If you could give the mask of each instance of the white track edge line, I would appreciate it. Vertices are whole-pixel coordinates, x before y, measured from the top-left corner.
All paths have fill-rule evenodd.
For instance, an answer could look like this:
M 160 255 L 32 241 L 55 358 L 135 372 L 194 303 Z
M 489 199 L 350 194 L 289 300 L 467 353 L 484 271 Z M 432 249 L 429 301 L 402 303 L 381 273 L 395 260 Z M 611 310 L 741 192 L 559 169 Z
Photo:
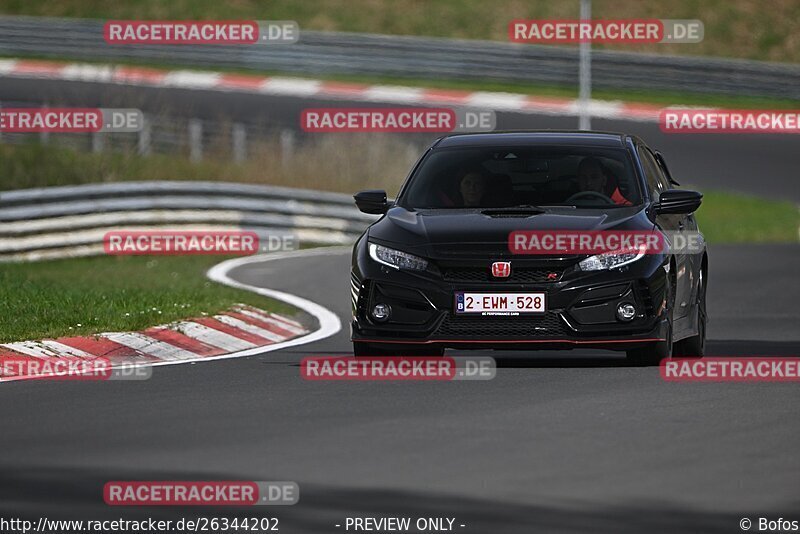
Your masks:
M 323 255 L 328 255 L 332 252 L 337 253 L 350 252 L 351 246 L 342 247 L 323 247 L 305 250 L 249 256 L 224 261 L 208 270 L 206 276 L 213 281 L 232 287 L 245 290 L 284 302 L 298 308 L 315 317 L 318 321 L 320 326 L 317 330 L 305 335 L 285 341 L 226 354 L 190 360 L 155 362 L 143 365 L 153 367 L 229 359 L 259 354 L 308 343 L 329 337 L 339 332 L 342 327 L 340 318 L 333 312 L 316 303 L 293 294 L 271 289 L 254 286 L 237 281 L 229 277 L 228 273 L 234 268 L 254 263 L 273 261 L 281 259 Z
M 296 251 L 242 257 L 224 261 L 214 266 L 206 272 L 206 276 L 213 281 L 232 287 L 252 292 L 287 303 L 308 313 L 318 320 L 320 327 L 315 331 L 286 341 L 221 355 L 182 360 L 134 364 L 112 365 L 110 369 L 128 368 L 132 366 L 143 367 L 151 367 L 183 364 L 237 358 L 274 351 L 292 346 L 305 344 L 332 336 L 341 330 L 341 321 L 335 313 L 314 302 L 290 293 L 245 284 L 229 278 L 228 273 L 234 268 L 244 265 L 290 258 L 325 255 L 350 252 L 351 247 L 347 246 L 325 247 Z M 24 376 L 18 377 L 0 377 L 0 383 L 28 381 L 31 377 Z M 46 378 L 53 375 L 35 375 L 37 379 Z

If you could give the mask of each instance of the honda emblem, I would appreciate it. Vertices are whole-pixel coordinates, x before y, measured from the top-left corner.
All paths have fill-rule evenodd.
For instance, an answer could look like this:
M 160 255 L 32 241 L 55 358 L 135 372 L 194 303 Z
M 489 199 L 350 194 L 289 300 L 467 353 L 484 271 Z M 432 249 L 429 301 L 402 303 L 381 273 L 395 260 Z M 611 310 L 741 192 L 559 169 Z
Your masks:
M 511 262 L 494 262 L 492 265 L 492 275 L 497 278 L 506 278 L 510 276 L 511 272 Z

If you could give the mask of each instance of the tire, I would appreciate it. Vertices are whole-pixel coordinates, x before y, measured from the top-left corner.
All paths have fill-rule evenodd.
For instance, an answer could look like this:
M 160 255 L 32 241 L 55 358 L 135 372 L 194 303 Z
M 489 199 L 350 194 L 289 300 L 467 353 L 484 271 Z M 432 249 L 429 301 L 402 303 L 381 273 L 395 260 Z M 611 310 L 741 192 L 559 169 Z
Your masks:
M 661 360 L 672 357 L 673 347 L 672 335 L 673 331 L 672 324 L 672 315 L 674 300 L 674 296 L 672 274 L 672 270 L 667 278 L 666 299 L 667 311 L 667 329 L 666 340 L 651 343 L 646 346 L 637 349 L 627 350 L 626 355 L 629 363 L 636 366 L 656 366 L 660 364 Z
M 372 344 L 362 342 L 354 341 L 353 346 L 354 357 L 383 357 L 396 356 L 400 357 L 407 356 L 443 356 L 444 352 L 444 348 L 407 348 L 392 350 L 394 349 L 384 349 Z
M 701 358 L 705 355 L 706 335 L 706 324 L 707 320 L 706 309 L 706 282 L 703 273 L 701 269 L 698 283 L 697 300 L 696 304 L 697 308 L 697 335 L 687 338 L 676 343 L 673 351 L 675 356 L 690 358 Z

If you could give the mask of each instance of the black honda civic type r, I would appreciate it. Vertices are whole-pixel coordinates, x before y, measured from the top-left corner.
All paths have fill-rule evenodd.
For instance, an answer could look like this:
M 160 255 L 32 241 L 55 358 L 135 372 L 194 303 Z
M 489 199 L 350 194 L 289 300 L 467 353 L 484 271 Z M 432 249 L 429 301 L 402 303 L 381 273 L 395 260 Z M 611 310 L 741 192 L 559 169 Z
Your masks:
M 393 202 L 384 191 L 362 191 L 354 197 L 360 211 L 381 215 L 356 242 L 352 257 L 351 290 L 353 311 L 352 336 L 355 356 L 400 355 L 441 355 L 446 348 L 512 350 L 589 348 L 623 350 L 634 364 L 654 364 L 671 355 L 700 357 L 704 354 L 706 317 L 707 252 L 693 214 L 700 206 L 702 194 L 677 188 L 662 155 L 634 136 L 613 133 L 533 131 L 450 135 L 437 140 L 417 162 Z M 508 246 L 512 231 L 655 231 L 669 239 L 684 232 L 699 236 L 699 245 L 691 249 L 666 248 L 656 253 L 624 253 L 577 254 L 570 251 L 531 255 L 518 254 Z M 501 308 L 509 302 L 530 302 L 537 301 L 531 313 L 490 312 L 493 302 Z M 464 305 L 482 299 L 485 307 Z

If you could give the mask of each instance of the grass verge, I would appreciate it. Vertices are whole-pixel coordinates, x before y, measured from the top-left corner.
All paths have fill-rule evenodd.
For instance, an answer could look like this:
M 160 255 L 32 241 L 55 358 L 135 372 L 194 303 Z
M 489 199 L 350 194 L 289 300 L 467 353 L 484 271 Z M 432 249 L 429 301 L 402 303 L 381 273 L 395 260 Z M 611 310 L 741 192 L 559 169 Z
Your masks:
M 305 30 L 347 31 L 508 41 L 508 23 L 514 19 L 574 19 L 579 17 L 579 1 L 466 0 L 287 0 L 237 0 L 233 2 L 219 2 L 215 0 L 147 0 L 104 2 L 97 0 L 60 0 L 54 1 L 0 0 L 0 13 L 111 19 L 218 19 L 296 20 Z M 682 55 L 708 55 L 791 62 L 800 61 L 800 40 L 796 39 L 797 21 L 800 17 L 800 4 L 795 0 L 771 0 L 768 6 L 761 0 L 680 0 L 673 2 L 658 0 L 603 0 L 593 2 L 592 15 L 595 19 L 650 18 L 703 20 L 705 29 L 703 42 L 693 44 L 635 44 L 599 45 L 594 47 Z
M 6 190 L 76 184 L 146 180 L 218 181 L 277 185 L 335 191 L 350 194 L 357 190 L 378 187 L 395 194 L 420 152 L 420 148 L 398 137 L 355 134 L 344 137 L 333 134 L 297 147 L 289 161 L 281 161 L 279 142 L 252 143 L 249 160 L 238 165 L 226 159 L 207 158 L 197 164 L 176 155 L 154 155 L 143 157 L 131 152 L 84 152 L 57 145 L 58 140 L 54 135 L 49 146 L 36 143 L 17 145 L 0 145 L 0 190 Z M 353 150 L 360 146 L 369 146 L 369 150 Z
M 702 232 L 709 243 L 797 243 L 800 224 L 800 209 L 790 201 L 781 202 L 763 199 L 751 196 L 719 191 L 704 191 L 703 203 L 696 216 Z
M 295 311 L 293 307 L 278 301 L 212 282 L 205 277 L 205 270 L 226 258 L 218 256 L 149 257 L 138 256 L 92 257 L 19 264 L 0 264 L 0 343 L 72 335 L 89 335 L 107 331 L 135 331 L 181 319 L 217 313 L 236 303 L 245 303 L 278 313 L 292 315 Z

